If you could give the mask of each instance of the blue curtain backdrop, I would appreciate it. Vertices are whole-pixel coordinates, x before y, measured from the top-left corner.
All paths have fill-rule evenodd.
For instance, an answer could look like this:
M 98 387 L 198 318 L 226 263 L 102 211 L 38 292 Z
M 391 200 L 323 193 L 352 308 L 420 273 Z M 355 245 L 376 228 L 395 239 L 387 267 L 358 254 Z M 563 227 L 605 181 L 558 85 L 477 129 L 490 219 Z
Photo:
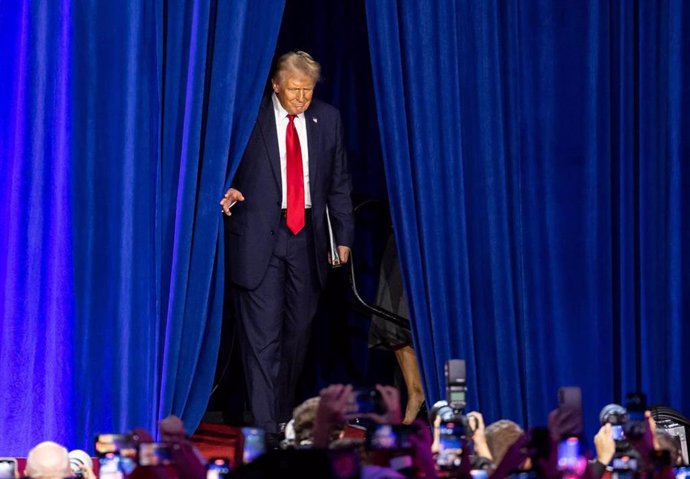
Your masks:
M 214 371 L 220 331 L 223 286 L 221 220 L 218 201 L 238 161 L 249 134 L 270 65 L 282 13 L 282 2 L 267 1 L 219 2 L 145 2 L 123 5 L 106 2 L 1 2 L 0 37 L 4 46 L 0 58 L 0 278 L 0 450 L 3 455 L 23 455 L 40 440 L 55 439 L 71 447 L 91 448 L 94 434 L 142 426 L 155 431 L 157 419 L 171 413 L 179 414 L 193 431 L 205 409 Z
M 428 398 L 433 401 L 443 396 L 443 364 L 449 357 L 468 360 L 469 407 L 481 409 L 490 421 L 504 416 L 531 425 L 545 424 L 547 412 L 557 405 L 556 390 L 561 385 L 582 385 L 587 426 L 593 433 L 600 407 L 640 388 L 650 400 L 690 412 L 690 351 L 690 210 L 690 9 L 684 1 L 600 2 L 509 1 L 501 2 L 446 1 L 410 2 L 368 0 L 366 4 L 375 93 L 391 207 Z
M 463 357 L 469 361 L 470 406 L 482 408 L 489 420 L 504 417 L 541 425 L 561 384 L 582 384 L 590 429 L 600 406 L 639 386 L 655 401 L 690 411 L 688 376 L 689 220 L 689 8 L 681 1 L 595 2 L 366 1 L 375 98 L 393 216 L 429 399 L 442 396 L 442 366 L 446 358 Z M 193 428 L 204 408 L 216 354 L 222 279 L 217 200 L 235 169 L 263 88 L 283 9 L 283 2 L 143 2 L 118 8 L 98 2 L 0 2 L 0 278 L 0 453 L 22 455 L 38 440 L 55 439 L 73 447 L 88 447 L 93 433 L 142 426 L 154 429 L 156 418 L 175 411 Z M 324 93 L 352 115 L 365 86 L 349 94 L 347 71 L 333 71 Z M 352 41 L 344 32 L 326 55 Z M 359 15 L 340 12 L 341 21 L 358 21 Z M 354 114 L 347 131 L 359 131 Z

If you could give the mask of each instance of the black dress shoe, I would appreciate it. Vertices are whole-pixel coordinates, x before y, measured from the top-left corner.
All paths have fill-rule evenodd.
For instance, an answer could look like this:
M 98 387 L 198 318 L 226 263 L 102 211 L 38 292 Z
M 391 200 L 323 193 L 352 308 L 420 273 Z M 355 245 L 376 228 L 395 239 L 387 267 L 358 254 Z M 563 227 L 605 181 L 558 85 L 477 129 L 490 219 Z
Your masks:
M 279 433 L 275 433 L 265 432 L 265 439 L 266 451 L 279 450 L 281 447 L 282 435 Z

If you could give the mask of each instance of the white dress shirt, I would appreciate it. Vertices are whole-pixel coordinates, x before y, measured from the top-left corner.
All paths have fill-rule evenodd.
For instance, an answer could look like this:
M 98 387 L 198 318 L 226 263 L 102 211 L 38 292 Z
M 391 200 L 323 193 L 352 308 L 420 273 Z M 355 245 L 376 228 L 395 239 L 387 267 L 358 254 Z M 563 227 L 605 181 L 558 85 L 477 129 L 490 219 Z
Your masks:
M 281 170 L 282 198 L 282 208 L 287 209 L 287 203 L 286 178 L 287 177 L 286 166 L 286 133 L 289 122 L 288 113 L 282 106 L 276 94 L 272 93 L 272 98 L 276 124 Z M 295 116 L 294 123 L 299 139 L 302 156 L 304 182 L 305 204 L 305 208 L 311 208 L 311 201 L 309 177 L 309 156 L 307 138 L 307 133 L 304 113 Z

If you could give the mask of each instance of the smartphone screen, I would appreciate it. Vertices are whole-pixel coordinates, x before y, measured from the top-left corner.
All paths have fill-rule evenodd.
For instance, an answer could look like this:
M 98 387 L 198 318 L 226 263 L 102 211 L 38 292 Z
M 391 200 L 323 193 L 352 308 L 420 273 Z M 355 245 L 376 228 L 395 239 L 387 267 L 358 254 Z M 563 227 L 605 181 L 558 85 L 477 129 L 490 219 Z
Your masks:
M 690 479 L 690 467 L 686 466 L 684 467 L 678 467 L 674 469 L 676 479 Z
M 453 469 L 459 467 L 461 463 L 461 458 L 463 447 L 463 437 L 465 432 L 462 424 L 456 421 L 443 421 L 439 427 L 439 452 L 437 458 L 437 466 L 444 470 Z
M 611 466 L 615 472 L 635 472 L 637 469 L 637 459 L 628 455 L 621 456 L 612 458 Z
M 108 454 L 113 453 L 117 455 L 117 461 L 120 471 L 126 474 L 131 474 L 138 464 L 138 449 L 133 439 L 130 435 L 120 434 L 100 434 L 96 436 L 95 445 L 96 454 L 101 458 Z
M 517 472 L 508 476 L 509 479 L 537 479 L 538 477 L 536 471 L 532 470 L 528 470 L 530 471 L 525 471 Z
M 164 443 L 141 443 L 139 446 L 138 457 L 140 466 L 163 466 L 172 464 L 172 454 L 169 445 Z
M 99 454 L 99 479 L 125 479 L 120 456 L 117 452 L 107 452 L 105 453 Z
M 209 459 L 206 469 L 206 479 L 225 479 L 230 471 L 230 466 L 229 459 L 225 457 L 218 457 Z
M 584 472 L 586 468 L 587 462 L 583 455 L 582 455 L 580 442 L 577 437 L 569 437 L 559 443 L 558 450 L 558 469 L 566 476 L 574 475 L 581 476 Z
M 419 431 L 416 425 L 401 425 L 379 424 L 367 434 L 368 448 L 373 450 L 382 449 L 410 449 L 412 445 L 410 440 L 410 436 L 415 434 Z
M 385 413 L 385 407 L 383 400 L 379 391 L 375 389 L 365 389 L 363 390 L 359 390 L 353 391 L 351 400 L 348 406 L 348 412 L 352 413 L 367 414 L 372 413 L 381 414 Z
M 398 440 L 392 425 L 382 424 L 384 425 L 378 425 L 370 436 L 369 440 L 371 449 L 392 449 L 397 448 Z
M 625 439 L 625 435 L 624 433 L 623 426 L 621 425 L 612 425 L 611 427 L 612 435 L 612 439 L 615 441 L 620 441 Z
M 245 427 L 242 431 L 244 439 L 243 457 L 243 461 L 245 464 L 251 462 L 265 453 L 265 433 L 262 429 Z
M 16 459 L 12 458 L 0 458 L 0 479 L 14 479 L 19 476 L 17 476 L 17 464 Z

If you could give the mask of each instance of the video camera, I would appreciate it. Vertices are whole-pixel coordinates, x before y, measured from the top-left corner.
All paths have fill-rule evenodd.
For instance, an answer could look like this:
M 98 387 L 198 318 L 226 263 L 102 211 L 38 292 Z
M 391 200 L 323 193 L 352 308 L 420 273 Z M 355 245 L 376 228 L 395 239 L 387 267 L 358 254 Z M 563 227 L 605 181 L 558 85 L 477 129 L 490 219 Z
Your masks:
M 611 464 L 615 473 L 633 473 L 638 470 L 639 454 L 632 446 L 630 440 L 634 441 L 642 437 L 645 432 L 645 419 L 646 399 L 643 393 L 629 393 L 626 397 L 626 407 L 613 403 L 606 406 L 600 411 L 600 425 L 611 424 L 613 438 L 616 445 L 616 451 Z
M 646 399 L 644 394 L 640 393 L 627 393 L 626 407 L 613 403 L 606 406 L 600 411 L 600 425 L 608 423 L 612 425 L 613 437 L 617 445 L 617 449 L 622 448 L 626 449 L 629 448 L 628 439 L 636 440 L 640 438 L 644 435 L 646 426 L 645 421 Z
M 430 411 L 432 422 L 439 420 L 439 453 L 437 457 L 437 467 L 446 470 L 454 469 L 460 466 L 462 451 L 468 430 L 471 434 L 473 429 L 464 413 L 467 389 L 466 382 L 466 365 L 464 360 L 456 359 L 449 359 L 445 365 L 446 400 L 437 402 Z
M 628 420 L 627 409 L 620 405 L 615 403 L 604 406 L 599 415 L 600 425 L 610 424 L 612 431 L 612 437 L 615 441 L 617 453 L 627 453 L 630 449 L 630 445 L 626 438 L 624 427 Z

